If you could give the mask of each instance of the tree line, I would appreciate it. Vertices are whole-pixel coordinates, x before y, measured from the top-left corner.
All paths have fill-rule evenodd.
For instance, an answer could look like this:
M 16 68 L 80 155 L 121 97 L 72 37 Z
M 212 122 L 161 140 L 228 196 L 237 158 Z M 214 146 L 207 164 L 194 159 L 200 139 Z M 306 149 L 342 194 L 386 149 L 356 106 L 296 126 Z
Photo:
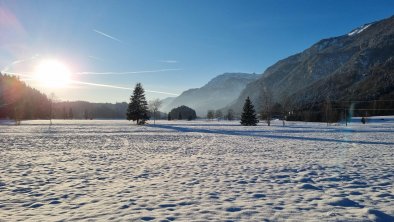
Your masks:
M 14 119 L 17 123 L 21 120 L 30 119 L 48 119 L 50 116 L 51 102 L 49 98 L 44 94 L 35 89 L 28 86 L 17 77 L 4 74 L 4 75 L 0 73 L 0 118 L 5 118 Z
M 14 119 L 18 124 L 21 120 L 44 119 L 126 119 L 127 102 L 114 104 L 106 103 L 93 103 L 81 101 L 75 101 L 71 102 L 67 101 L 58 101 L 55 95 L 48 96 L 29 86 L 19 79 L 19 77 L 0 73 L 0 119 Z
M 14 119 L 17 123 L 22 120 L 37 119 L 125 119 L 137 121 L 137 124 L 143 124 L 149 119 L 153 119 L 154 123 L 156 119 L 180 120 L 193 120 L 197 118 L 195 111 L 189 107 L 185 106 L 176 107 L 167 114 L 160 112 L 161 101 L 158 99 L 147 102 L 145 98 L 145 93 L 141 83 L 137 84 L 130 99 L 130 103 L 118 103 L 114 104 L 106 103 L 92 103 L 80 101 L 71 102 L 65 101 L 57 101 L 55 96 L 52 95 L 49 97 L 35 89 L 28 86 L 17 77 L 0 73 L 0 118 Z M 269 126 L 273 118 L 282 120 L 284 126 L 285 120 L 294 121 L 311 121 L 331 123 L 349 119 L 353 116 L 359 116 L 366 117 L 374 115 L 392 115 L 394 112 L 394 101 L 390 98 L 381 98 L 377 100 L 357 101 L 332 100 L 328 97 L 325 101 L 315 102 L 299 105 L 291 103 L 289 98 L 285 98 L 278 102 L 273 100 L 272 94 L 267 88 L 263 88 L 260 95 L 260 106 L 257 113 L 249 97 L 245 101 L 242 113 L 236 113 L 231 109 L 225 110 L 221 109 L 215 110 L 208 110 L 206 117 L 209 120 L 230 120 L 241 119 L 241 124 L 246 125 L 253 125 L 258 123 L 258 119 L 264 120 Z

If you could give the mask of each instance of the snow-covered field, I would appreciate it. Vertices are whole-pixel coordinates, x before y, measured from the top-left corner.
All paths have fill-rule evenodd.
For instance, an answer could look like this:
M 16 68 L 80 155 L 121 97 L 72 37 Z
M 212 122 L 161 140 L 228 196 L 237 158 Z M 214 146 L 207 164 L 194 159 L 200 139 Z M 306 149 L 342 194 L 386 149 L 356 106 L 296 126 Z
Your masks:
M 159 121 L 157 125 L 136 126 L 127 121 L 65 121 L 55 120 L 50 128 L 47 121 L 27 121 L 18 126 L 0 125 L 0 221 L 174 221 L 394 221 L 394 120 L 372 121 L 364 126 L 355 120 L 347 127 L 341 125 L 328 127 L 322 123 L 290 122 L 283 128 L 280 121 L 274 121 L 274 126 L 242 127 L 238 122 L 194 121 Z

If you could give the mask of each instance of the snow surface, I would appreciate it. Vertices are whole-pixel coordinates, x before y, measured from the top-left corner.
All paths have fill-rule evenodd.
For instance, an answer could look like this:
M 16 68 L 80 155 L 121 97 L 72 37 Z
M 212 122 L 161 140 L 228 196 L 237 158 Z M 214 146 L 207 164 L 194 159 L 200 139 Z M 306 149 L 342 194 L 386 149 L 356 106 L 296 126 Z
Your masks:
M 351 36 L 359 34 L 369 27 L 371 24 L 367 24 L 365 25 L 364 25 L 360 27 L 355 29 L 349 33 L 348 32 L 348 36 Z
M 200 221 L 394 221 L 394 121 L 387 118 L 381 121 L 371 121 L 366 126 L 355 120 L 348 126 L 327 126 L 321 123 L 290 122 L 283 128 L 280 121 L 273 121 L 273 126 L 269 127 L 262 124 L 255 127 L 240 126 L 238 122 L 217 121 L 159 121 L 156 125 L 136 126 L 127 121 L 65 121 L 55 120 L 50 128 L 47 121 L 27 121 L 18 126 L 0 125 L 0 221 Z

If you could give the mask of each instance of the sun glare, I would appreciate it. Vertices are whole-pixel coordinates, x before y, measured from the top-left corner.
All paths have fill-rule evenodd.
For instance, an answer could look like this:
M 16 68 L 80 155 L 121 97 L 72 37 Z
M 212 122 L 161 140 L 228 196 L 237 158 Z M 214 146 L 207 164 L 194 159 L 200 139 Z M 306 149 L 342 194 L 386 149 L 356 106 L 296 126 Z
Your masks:
M 59 88 L 66 87 L 70 82 L 71 75 L 69 70 L 67 66 L 64 64 L 56 60 L 42 60 L 37 66 L 35 72 L 35 79 L 41 84 L 46 87 L 53 88 Z

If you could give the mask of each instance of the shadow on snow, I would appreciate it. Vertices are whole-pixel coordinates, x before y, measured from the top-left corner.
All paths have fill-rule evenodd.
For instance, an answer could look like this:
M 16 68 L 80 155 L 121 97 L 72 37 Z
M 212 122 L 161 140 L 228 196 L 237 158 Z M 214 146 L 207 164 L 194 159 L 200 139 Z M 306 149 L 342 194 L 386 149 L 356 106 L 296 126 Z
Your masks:
M 259 137 L 263 138 L 280 139 L 296 140 L 311 141 L 329 142 L 346 143 L 352 144 L 353 143 L 359 144 L 382 145 L 394 145 L 394 143 L 392 142 L 364 141 L 360 140 L 351 140 L 337 139 L 327 138 L 305 137 L 298 136 L 280 135 L 272 135 L 272 133 L 299 133 L 299 131 L 286 130 L 282 131 L 277 131 L 251 130 L 245 131 L 227 130 L 205 129 L 200 129 L 184 127 L 172 125 L 157 124 L 155 125 L 148 125 L 149 127 L 153 127 L 172 130 L 180 132 L 192 132 L 203 133 L 216 134 L 227 135 L 244 136 Z M 340 133 L 359 132 L 355 131 L 341 130 L 336 129 L 328 132 Z M 315 132 L 323 132 L 325 131 L 317 130 Z M 313 132 L 308 130 L 303 133 Z M 265 135 L 261 133 L 271 133 Z M 380 132 L 378 131 L 370 131 L 373 132 Z M 363 132 L 368 132 L 366 131 L 360 131 Z

